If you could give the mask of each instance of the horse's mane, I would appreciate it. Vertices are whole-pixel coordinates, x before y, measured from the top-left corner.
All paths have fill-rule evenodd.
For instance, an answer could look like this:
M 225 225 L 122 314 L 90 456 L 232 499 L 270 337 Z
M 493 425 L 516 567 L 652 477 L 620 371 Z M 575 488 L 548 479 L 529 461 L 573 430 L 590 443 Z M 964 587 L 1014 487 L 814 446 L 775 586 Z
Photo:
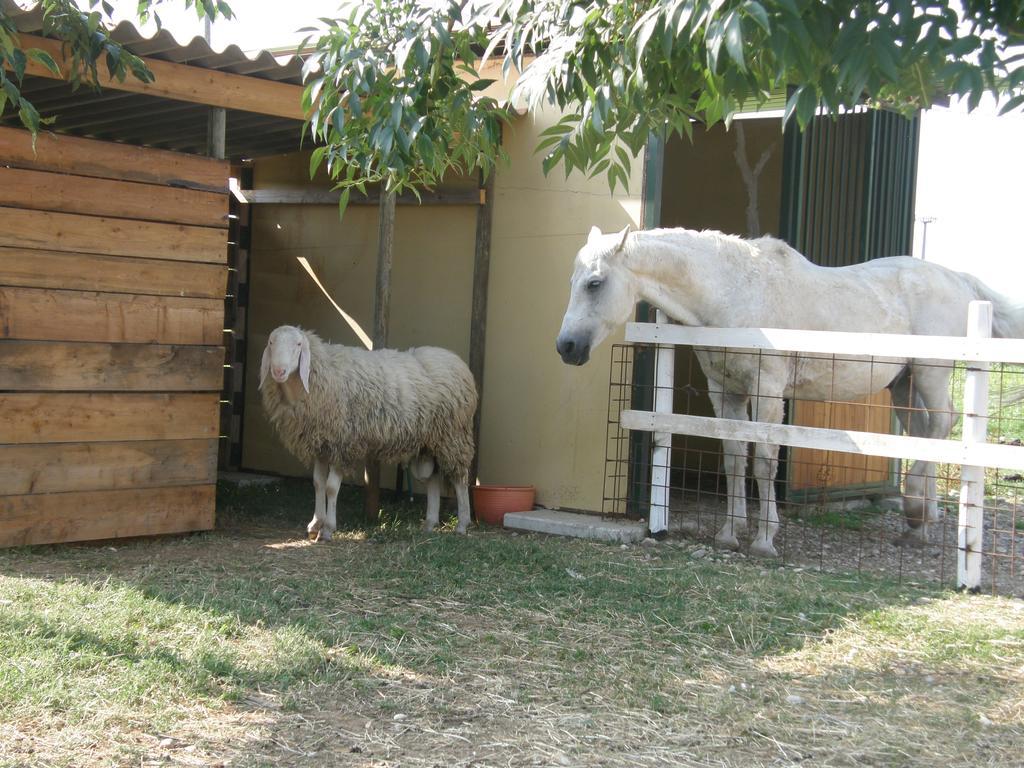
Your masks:
M 754 239 L 724 233 L 718 230 L 706 229 L 700 231 L 681 228 L 664 228 L 660 229 L 648 230 L 642 234 L 665 240 L 676 241 L 682 246 L 695 240 L 713 244 L 716 251 L 723 257 L 736 262 L 750 262 L 756 260 L 769 260 L 791 269 L 812 264 L 809 260 L 782 240 L 771 236 L 764 236 Z

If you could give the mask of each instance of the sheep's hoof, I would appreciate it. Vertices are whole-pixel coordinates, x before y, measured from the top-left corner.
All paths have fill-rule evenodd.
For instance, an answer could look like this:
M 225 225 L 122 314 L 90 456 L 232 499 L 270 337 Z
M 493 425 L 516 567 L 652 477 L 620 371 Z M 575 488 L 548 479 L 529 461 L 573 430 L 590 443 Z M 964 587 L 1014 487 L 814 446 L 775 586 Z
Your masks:
M 772 543 L 764 540 L 756 539 L 750 544 L 750 554 L 764 558 L 777 558 L 778 554 Z

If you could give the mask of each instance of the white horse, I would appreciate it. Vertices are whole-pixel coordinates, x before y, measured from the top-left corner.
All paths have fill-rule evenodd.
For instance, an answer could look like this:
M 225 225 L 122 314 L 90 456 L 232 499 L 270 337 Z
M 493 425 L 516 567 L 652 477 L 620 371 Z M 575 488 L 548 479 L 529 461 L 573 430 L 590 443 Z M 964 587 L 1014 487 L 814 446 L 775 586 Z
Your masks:
M 1015 305 L 972 276 L 909 257 L 888 257 L 839 268 L 817 267 L 781 240 L 766 237 L 750 241 L 716 232 L 669 229 L 603 234 L 595 226 L 575 259 L 568 304 L 555 347 L 565 363 L 583 366 L 595 346 L 630 317 L 638 300 L 647 301 L 683 325 L 718 327 L 759 327 L 933 335 L 964 335 L 969 301 L 980 299 L 994 303 L 994 336 L 1024 337 L 1024 306 Z M 730 350 L 705 348 L 696 351 L 717 417 L 782 423 L 784 398 L 851 400 L 869 395 L 888 385 L 903 428 L 915 436 L 947 438 L 952 426 L 952 403 L 949 391 L 950 366 L 936 360 L 883 358 L 870 364 L 786 353 L 757 356 Z M 904 489 L 905 539 L 914 544 L 926 540 L 927 522 L 939 520 L 934 463 L 917 461 L 908 472 Z M 779 446 L 756 443 L 753 468 L 760 499 L 759 525 L 750 552 L 767 557 L 778 556 L 772 541 L 779 526 L 774 486 Z M 727 521 L 715 537 L 720 546 L 738 548 L 737 534 L 746 529 L 746 442 L 723 440 L 728 499 Z

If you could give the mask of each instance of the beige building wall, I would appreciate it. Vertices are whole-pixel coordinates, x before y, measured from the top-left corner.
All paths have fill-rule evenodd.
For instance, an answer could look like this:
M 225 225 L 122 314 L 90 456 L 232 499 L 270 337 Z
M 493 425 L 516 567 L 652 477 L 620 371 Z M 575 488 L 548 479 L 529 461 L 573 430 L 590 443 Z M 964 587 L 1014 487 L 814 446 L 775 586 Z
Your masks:
M 573 259 L 593 224 L 608 232 L 639 225 L 643 162 L 635 161 L 629 190 L 610 194 L 605 177 L 590 178 L 556 169 L 546 178 L 541 169 L 541 156 L 533 153 L 541 132 L 556 121 L 555 112 L 519 118 L 505 135 L 505 146 L 513 162 L 497 174 L 490 279 L 480 461 L 480 482 L 491 484 L 534 484 L 537 488 L 537 502 L 547 506 L 600 511 L 603 493 L 609 369 L 612 344 L 622 341 L 621 331 L 596 349 L 586 367 L 565 366 L 553 348 L 566 305 Z
M 249 309 L 242 465 L 246 468 L 290 475 L 307 475 L 311 472 L 284 450 L 263 414 L 258 388 L 259 363 L 269 332 L 281 324 L 301 325 L 336 343 L 355 345 L 362 343 L 297 261 L 304 256 L 333 298 L 368 334 L 372 332 L 378 235 L 376 206 L 350 206 L 341 221 L 335 205 L 259 205 L 254 208 L 250 260 Z M 400 348 L 425 345 L 443 346 L 468 359 L 472 272 L 477 207 L 473 206 L 397 206 L 396 217 L 389 346 Z M 255 167 L 255 188 L 308 187 L 308 154 L 296 154 L 260 160 Z M 392 486 L 395 474 L 387 468 L 382 472 L 383 485 Z M 326 178 L 314 186 L 327 187 Z
M 555 171 L 546 179 L 534 150 L 541 131 L 555 122 L 555 114 L 518 117 L 504 136 L 510 164 L 499 168 L 496 181 L 487 324 L 479 474 L 485 484 L 536 484 L 538 504 L 600 511 L 602 503 L 610 347 L 621 340 L 621 333 L 605 342 L 582 369 L 563 364 L 553 348 L 566 303 L 573 258 L 594 223 L 608 232 L 639 224 L 642 161 L 636 160 L 629 190 L 610 193 L 605 179 Z M 242 463 L 244 468 L 305 476 L 310 472 L 284 451 L 263 415 L 258 392 L 259 360 L 269 332 L 282 323 L 302 325 L 337 343 L 358 344 L 358 340 L 301 267 L 296 257 L 305 256 L 337 303 L 369 330 L 372 320 L 377 243 L 377 207 L 349 207 L 341 223 L 334 206 L 259 205 L 254 212 L 251 253 L 246 388 Z M 396 216 L 390 346 L 435 345 L 448 347 L 468 360 L 476 207 L 398 207 Z M 258 160 L 254 184 L 257 188 L 309 186 L 305 155 Z M 384 469 L 382 483 L 392 486 L 395 472 Z

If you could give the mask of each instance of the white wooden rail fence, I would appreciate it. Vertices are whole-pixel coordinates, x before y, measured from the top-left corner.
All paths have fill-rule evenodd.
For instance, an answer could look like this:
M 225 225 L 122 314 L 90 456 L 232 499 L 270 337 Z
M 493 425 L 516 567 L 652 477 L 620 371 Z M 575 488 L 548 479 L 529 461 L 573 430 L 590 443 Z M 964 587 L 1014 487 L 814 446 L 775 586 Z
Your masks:
M 990 362 L 1024 363 L 1024 339 L 991 339 L 992 307 L 989 302 L 971 302 L 965 337 L 921 336 L 760 328 L 730 329 L 694 327 L 668 324 L 659 310 L 656 323 L 628 323 L 626 342 L 658 344 L 654 411 L 622 410 L 620 421 L 622 428 L 654 433 L 649 526 L 653 534 L 667 529 L 671 435 L 697 435 L 802 448 L 962 465 L 958 536 L 958 587 L 974 590 L 980 589 L 985 467 L 1024 470 L 1024 447 L 987 443 L 988 375 Z M 906 357 L 968 362 L 964 393 L 962 440 L 958 441 L 673 414 L 674 345 L 714 347 L 881 358 Z

